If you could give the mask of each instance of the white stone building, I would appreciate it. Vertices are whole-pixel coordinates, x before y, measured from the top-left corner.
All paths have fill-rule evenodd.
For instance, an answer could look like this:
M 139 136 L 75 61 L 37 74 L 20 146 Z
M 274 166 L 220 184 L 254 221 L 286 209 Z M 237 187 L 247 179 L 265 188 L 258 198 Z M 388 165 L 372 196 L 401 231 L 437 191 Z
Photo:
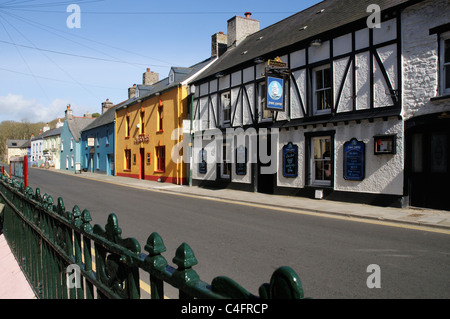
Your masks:
M 444 180 L 449 177 L 450 109 L 450 9 L 448 0 L 429 1 L 385 0 L 327 0 L 259 31 L 259 22 L 248 16 L 230 19 L 228 32 L 235 40 L 240 33 L 239 41 L 228 42 L 228 49 L 211 68 L 192 83 L 195 88 L 192 109 L 195 135 L 191 167 L 194 184 L 218 185 L 269 193 L 278 193 L 336 200 L 347 200 L 380 205 L 405 206 L 409 205 L 450 209 L 450 197 L 444 195 Z M 244 34 L 238 32 L 241 19 L 246 19 Z M 279 57 L 285 66 L 275 60 L 269 68 L 269 61 Z M 240 138 L 246 135 L 245 142 Z

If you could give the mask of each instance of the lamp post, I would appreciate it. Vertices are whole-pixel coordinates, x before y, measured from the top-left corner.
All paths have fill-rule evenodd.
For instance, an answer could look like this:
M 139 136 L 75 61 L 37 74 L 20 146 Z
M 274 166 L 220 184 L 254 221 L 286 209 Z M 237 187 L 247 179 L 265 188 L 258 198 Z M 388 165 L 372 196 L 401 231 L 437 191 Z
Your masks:
M 195 86 L 191 84 L 190 89 L 191 96 L 190 115 L 190 142 L 189 146 L 190 152 L 189 174 L 189 186 L 192 186 L 192 175 L 193 155 L 193 109 L 195 90 Z

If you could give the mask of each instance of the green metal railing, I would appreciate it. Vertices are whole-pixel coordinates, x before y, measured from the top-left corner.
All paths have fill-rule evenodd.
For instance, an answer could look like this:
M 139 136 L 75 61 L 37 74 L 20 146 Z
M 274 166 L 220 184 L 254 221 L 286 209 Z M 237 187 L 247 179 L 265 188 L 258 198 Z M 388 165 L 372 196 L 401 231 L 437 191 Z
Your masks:
M 162 254 L 166 249 L 162 239 L 156 232 L 150 235 L 144 247 L 145 253 L 141 252 L 140 244 L 133 238 L 122 238 L 117 216 L 110 213 L 104 229 L 97 224 L 92 227 L 90 223 L 92 219 L 88 210 L 81 211 L 76 205 L 71 212 L 65 210 L 62 197 L 55 204 L 52 197 L 46 194 L 41 197 L 39 188 L 34 191 L 2 175 L 0 182 L 0 203 L 5 205 L 0 217 L 0 226 L 3 230 L 5 237 L 33 288 L 38 298 L 65 299 L 117 298 L 122 299 L 141 299 L 141 290 L 140 269 L 149 275 L 151 299 L 164 299 L 164 282 L 178 289 L 180 299 L 192 298 L 209 299 L 252 299 L 261 298 L 266 299 L 281 298 L 300 299 L 304 297 L 301 282 L 297 274 L 290 267 L 281 267 L 274 272 L 269 283 L 261 285 L 257 296 L 250 293 L 234 281 L 224 276 L 214 278 L 210 284 L 200 280 L 199 276 L 193 268 L 197 263 L 194 253 L 187 243 L 182 243 L 178 248 L 172 260 L 176 267 L 170 266 Z

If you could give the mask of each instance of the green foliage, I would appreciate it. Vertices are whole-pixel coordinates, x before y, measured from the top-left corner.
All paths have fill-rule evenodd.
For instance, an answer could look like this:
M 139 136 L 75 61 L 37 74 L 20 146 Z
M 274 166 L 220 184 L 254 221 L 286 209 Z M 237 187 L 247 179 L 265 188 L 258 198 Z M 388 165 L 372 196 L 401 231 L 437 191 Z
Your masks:
M 6 145 L 6 139 L 21 139 L 23 140 L 30 139 L 32 135 L 38 136 L 40 131 L 47 123 L 41 122 L 35 123 L 31 123 L 27 121 L 18 122 L 14 121 L 4 121 L 0 123 L 0 159 L 4 159 L 5 155 Z M 57 120 L 48 123 L 51 129 L 55 127 Z

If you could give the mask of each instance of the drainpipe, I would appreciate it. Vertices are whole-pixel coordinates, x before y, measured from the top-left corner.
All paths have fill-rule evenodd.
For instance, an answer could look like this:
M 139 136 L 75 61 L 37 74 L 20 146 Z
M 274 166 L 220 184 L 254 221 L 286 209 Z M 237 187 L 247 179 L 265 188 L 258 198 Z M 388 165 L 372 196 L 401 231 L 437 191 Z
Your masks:
M 190 115 L 190 143 L 189 147 L 190 151 L 190 155 L 189 174 L 189 186 L 192 186 L 192 175 L 193 155 L 193 109 L 195 90 L 195 86 L 191 84 L 190 89 L 191 96 Z

